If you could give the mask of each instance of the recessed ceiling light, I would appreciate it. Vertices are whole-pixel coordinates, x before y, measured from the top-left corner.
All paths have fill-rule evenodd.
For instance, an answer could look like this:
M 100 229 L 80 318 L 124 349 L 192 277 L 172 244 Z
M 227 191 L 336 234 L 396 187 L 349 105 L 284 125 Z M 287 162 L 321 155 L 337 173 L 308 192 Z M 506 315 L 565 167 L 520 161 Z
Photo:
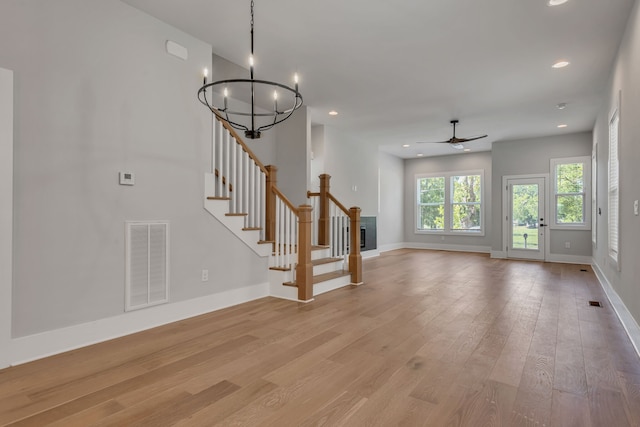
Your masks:
M 410 144 L 403 144 L 402 146 L 403 148 L 407 148 L 410 147 Z
M 328 114 L 332 116 L 337 116 L 338 114 L 338 112 L 334 110 L 333 110 L 328 113 Z
M 419 153 L 418 152 L 417 157 L 421 157 L 425 155 L 423 153 Z
M 556 126 L 559 128 L 565 128 L 569 125 L 565 124 L 560 124 Z
M 569 0 L 549 0 L 548 3 L 549 6 L 557 6 L 565 3 Z
M 557 68 L 555 69 L 563 68 L 569 65 L 570 64 L 569 62 L 565 60 L 561 60 L 552 65 L 552 68 Z
M 558 105 L 557 103 L 557 108 L 561 110 L 566 108 L 567 104 L 565 103 L 559 103 Z
M 472 150 L 469 148 L 464 148 L 463 151 L 465 152 L 469 152 Z

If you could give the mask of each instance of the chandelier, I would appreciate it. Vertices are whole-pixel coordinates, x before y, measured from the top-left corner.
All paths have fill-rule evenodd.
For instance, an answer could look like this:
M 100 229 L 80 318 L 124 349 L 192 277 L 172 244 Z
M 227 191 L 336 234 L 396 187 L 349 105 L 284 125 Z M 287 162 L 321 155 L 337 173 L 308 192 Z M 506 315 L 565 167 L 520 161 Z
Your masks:
M 251 17 L 250 26 L 251 54 L 249 58 L 250 79 L 228 79 L 207 83 L 207 76 L 208 72 L 205 68 L 204 83 L 198 92 L 198 99 L 211 110 L 213 114 L 234 128 L 243 131 L 246 137 L 252 139 L 260 138 L 261 132 L 269 129 L 289 118 L 295 110 L 301 107 L 303 103 L 302 96 L 298 90 L 298 78 L 296 73 L 294 77 L 294 89 L 284 84 L 254 78 L 254 1 L 251 0 Z M 247 109 L 250 97 L 250 111 Z M 237 100 L 247 100 L 241 103 Z M 232 94 L 234 99 L 229 99 Z

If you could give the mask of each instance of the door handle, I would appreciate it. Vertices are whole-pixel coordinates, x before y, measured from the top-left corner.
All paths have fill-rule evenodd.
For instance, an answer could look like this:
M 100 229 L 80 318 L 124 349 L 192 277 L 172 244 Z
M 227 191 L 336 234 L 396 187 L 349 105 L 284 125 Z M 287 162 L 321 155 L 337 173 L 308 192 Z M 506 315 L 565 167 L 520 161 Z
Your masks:
M 546 224 L 539 224 L 540 227 L 544 227 L 548 225 Z

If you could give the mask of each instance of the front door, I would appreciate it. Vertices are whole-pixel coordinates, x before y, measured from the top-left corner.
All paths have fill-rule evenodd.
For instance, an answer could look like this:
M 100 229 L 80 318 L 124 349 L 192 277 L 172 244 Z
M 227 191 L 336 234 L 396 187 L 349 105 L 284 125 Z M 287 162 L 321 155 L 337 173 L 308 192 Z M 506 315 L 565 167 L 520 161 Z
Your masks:
M 545 196 L 544 192 L 545 186 L 545 177 L 534 177 L 532 178 L 515 178 L 507 180 L 508 201 L 507 226 L 507 258 L 513 258 L 539 260 L 545 260 Z

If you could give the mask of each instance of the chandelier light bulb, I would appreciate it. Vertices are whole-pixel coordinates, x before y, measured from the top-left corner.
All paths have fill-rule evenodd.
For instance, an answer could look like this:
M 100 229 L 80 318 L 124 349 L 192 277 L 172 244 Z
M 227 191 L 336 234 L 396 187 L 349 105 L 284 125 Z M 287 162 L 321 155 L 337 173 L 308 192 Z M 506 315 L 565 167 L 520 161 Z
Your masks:
M 274 100 L 277 100 L 278 99 L 278 95 L 277 91 L 274 90 L 273 96 Z
M 228 97 L 228 90 L 225 86 L 223 93 L 223 94 L 225 98 Z
M 208 70 L 208 68 L 204 68 L 203 74 L 204 80 L 203 80 L 205 85 L 207 84 Z
M 249 59 L 249 63 L 250 67 L 253 67 L 254 65 L 254 60 L 253 55 L 250 55 Z

